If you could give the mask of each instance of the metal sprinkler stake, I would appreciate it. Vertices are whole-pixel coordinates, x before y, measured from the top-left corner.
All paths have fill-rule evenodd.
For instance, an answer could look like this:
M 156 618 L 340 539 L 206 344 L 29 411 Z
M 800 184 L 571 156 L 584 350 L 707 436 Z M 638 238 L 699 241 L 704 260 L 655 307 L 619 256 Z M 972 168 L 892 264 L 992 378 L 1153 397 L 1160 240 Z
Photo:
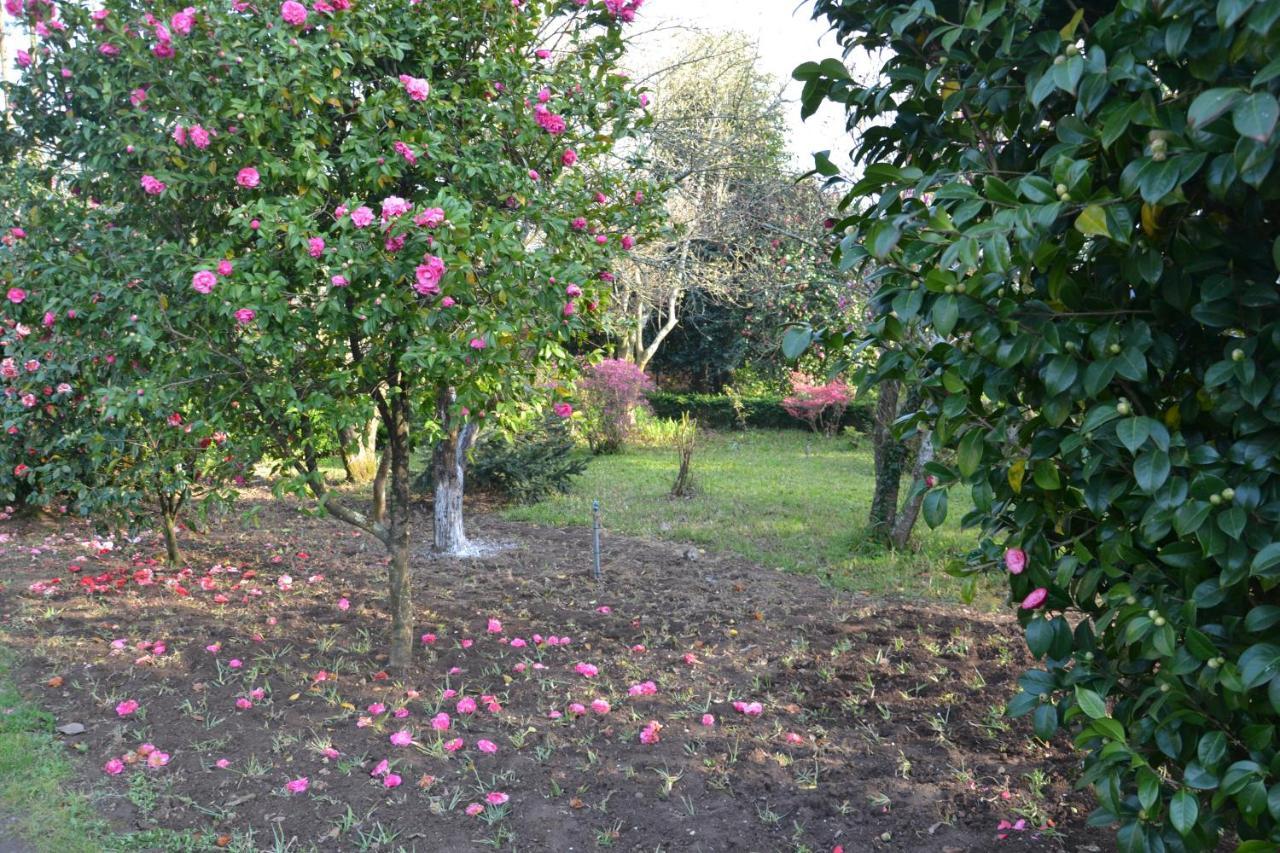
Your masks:
M 593 576 L 596 581 L 601 580 L 601 557 L 600 534 L 601 529 L 600 518 L 600 503 L 598 499 L 594 499 L 592 504 L 593 514 L 593 555 L 594 559 L 593 572 Z

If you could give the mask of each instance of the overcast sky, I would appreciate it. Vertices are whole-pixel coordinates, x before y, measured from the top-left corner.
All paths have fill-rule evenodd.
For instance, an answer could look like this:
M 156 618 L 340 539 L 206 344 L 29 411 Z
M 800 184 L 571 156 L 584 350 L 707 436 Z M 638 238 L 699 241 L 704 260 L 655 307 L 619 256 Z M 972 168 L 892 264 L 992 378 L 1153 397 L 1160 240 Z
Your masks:
M 840 50 L 823 22 L 811 20 L 812 2 L 792 0 L 646 0 L 634 27 L 637 32 L 658 31 L 640 38 L 640 50 L 661 52 L 664 48 L 663 34 L 673 35 L 667 27 L 683 25 L 718 32 L 732 30 L 743 32 L 759 44 L 762 69 L 788 84 L 788 122 L 791 129 L 790 148 L 797 164 L 807 170 L 812 166 L 812 152 L 831 149 L 834 157 L 844 161 L 843 153 L 850 147 L 840 111 L 830 104 L 803 123 L 799 118 L 799 99 L 801 84 L 791 79 L 791 72 L 802 62 L 840 56 Z

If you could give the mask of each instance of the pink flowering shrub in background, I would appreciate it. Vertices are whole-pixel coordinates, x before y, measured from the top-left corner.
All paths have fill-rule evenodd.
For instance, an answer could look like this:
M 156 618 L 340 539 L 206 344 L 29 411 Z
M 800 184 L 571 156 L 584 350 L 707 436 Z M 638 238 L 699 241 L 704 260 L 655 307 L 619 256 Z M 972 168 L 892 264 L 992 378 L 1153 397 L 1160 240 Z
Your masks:
M 646 404 L 645 394 L 655 387 L 651 378 L 635 364 L 621 359 L 607 359 L 585 369 L 577 384 L 577 389 L 584 403 L 585 436 L 592 451 L 597 454 L 619 452 L 635 424 L 635 409 Z
M 816 432 L 831 435 L 837 431 L 846 409 L 852 398 L 850 391 L 843 379 L 837 378 L 820 385 L 801 371 L 793 371 L 790 376 L 792 393 L 783 400 L 783 408 L 792 416 L 807 423 Z

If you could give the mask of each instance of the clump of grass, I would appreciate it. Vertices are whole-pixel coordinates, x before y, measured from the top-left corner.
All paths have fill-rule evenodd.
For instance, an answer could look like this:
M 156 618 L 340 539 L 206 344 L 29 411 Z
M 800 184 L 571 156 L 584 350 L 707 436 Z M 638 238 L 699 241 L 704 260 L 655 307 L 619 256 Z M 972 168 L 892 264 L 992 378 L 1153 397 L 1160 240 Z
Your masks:
M 9 652 L 0 649 L 0 804 L 6 812 L 15 816 L 17 833 L 39 850 L 63 853 L 97 853 L 105 848 L 103 840 L 108 828 L 95 814 L 87 798 L 69 787 L 73 771 L 53 736 L 54 718 L 25 699 L 17 690 L 11 675 L 12 658 Z

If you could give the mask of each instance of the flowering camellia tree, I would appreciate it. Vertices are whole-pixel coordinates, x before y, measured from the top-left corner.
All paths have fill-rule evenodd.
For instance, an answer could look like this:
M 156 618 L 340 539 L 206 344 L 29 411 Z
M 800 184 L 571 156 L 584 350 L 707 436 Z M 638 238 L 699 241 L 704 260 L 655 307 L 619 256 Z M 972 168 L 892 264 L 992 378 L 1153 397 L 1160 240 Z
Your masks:
M 46 239 L 30 240 L 27 229 L 16 225 L 0 238 L 0 350 L 0 383 L 3 387 L 0 486 L 7 501 L 94 516 L 98 521 L 133 524 L 150 515 L 159 517 L 170 564 L 181 562 L 176 533 L 179 513 L 195 500 L 221 502 L 233 496 L 227 486 L 248 467 L 199 399 L 200 385 L 147 369 L 154 356 L 152 341 L 130 311 L 128 294 L 140 281 L 116 263 L 132 255 L 121 249 L 135 236 L 109 225 L 102 213 L 74 199 L 57 200 L 44 193 L 43 204 L 25 206 L 32 228 Z M 79 289 L 59 287 L 68 278 L 77 282 Z M 13 192 L 6 195 L 6 207 L 14 204 Z
M 1125 851 L 1210 850 L 1239 841 L 1238 851 L 1274 851 L 1280 843 L 1280 541 L 1280 204 L 1280 100 L 1280 3 L 1249 0 L 1107 1 L 978 0 L 954 3 L 817 0 L 847 51 L 884 51 L 883 74 L 861 83 L 836 58 L 799 67 L 806 113 L 829 98 L 846 108 L 850 127 L 866 127 L 852 154 L 866 169 L 850 189 L 839 260 L 847 269 L 865 262 L 877 287 L 869 333 L 882 354 L 868 378 L 916 385 L 925 399 L 904 421 L 928 423 L 953 456 L 930 464 L 925 519 L 935 525 L 946 515 L 946 487 L 964 483 L 975 506 L 965 521 L 982 529 L 981 546 L 956 573 L 1003 572 L 1040 668 L 1023 674 L 1008 709 L 1031 718 L 1041 738 L 1067 727 L 1086 756 L 1084 778 L 1098 794 L 1097 825 L 1118 825 L 1118 846 Z
M 555 393 L 547 379 L 573 364 L 566 346 L 594 324 L 614 254 L 631 248 L 646 216 L 642 192 L 583 163 L 606 154 L 643 118 L 637 94 L 613 67 L 622 51 L 621 27 L 640 5 L 632 0 L 445 0 L 350 3 L 346 0 L 172 9 L 110 0 L 100 9 L 9 0 L 10 10 L 33 22 L 38 40 L 10 94 L 15 122 L 5 146 L 38 155 L 61 186 L 107 211 L 114 225 L 148 237 L 136 266 L 148 272 L 126 297 L 159 356 L 147 364 L 154 382 L 199 377 L 204 405 L 233 419 L 234 433 L 281 465 L 284 488 L 308 489 L 328 512 L 377 536 L 390 550 L 391 667 L 402 670 L 410 661 L 413 615 L 410 592 L 409 458 L 416 440 L 436 442 L 436 548 L 449 554 L 465 550 L 461 513 L 463 456 L 476 423 L 501 423 Z M 390 511 L 383 523 L 341 502 L 326 488 L 319 464 L 336 431 L 365 423 L 375 411 L 383 422 L 390 461 Z M 54 288 L 31 294 L 37 304 L 54 298 Z M 30 227 L 28 240 L 48 239 Z

